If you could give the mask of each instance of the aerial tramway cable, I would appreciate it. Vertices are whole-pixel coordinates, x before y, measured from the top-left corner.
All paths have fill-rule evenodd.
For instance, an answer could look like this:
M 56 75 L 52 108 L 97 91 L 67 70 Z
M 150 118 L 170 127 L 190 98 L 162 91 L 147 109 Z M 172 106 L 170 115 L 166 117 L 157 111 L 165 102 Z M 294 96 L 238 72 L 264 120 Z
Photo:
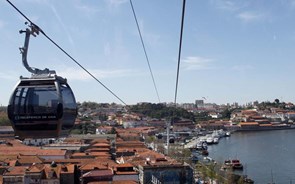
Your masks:
M 26 16 L 12 3 L 8 0 L 6 0 L 11 6 L 27 20 L 32 25 L 36 27 L 37 27 L 40 32 L 41 33 L 52 43 L 58 48 L 74 62 L 81 68 L 89 75 L 101 85 L 114 96 L 121 102 L 125 105 L 128 105 L 119 97 L 111 90 L 98 79 L 90 72 L 84 67 L 75 59 L 69 54 L 60 46 L 53 40 L 40 28 L 35 24 Z
M 145 55 L 146 59 L 149 69 L 152 79 L 154 86 L 158 99 L 158 100 L 160 104 L 160 99 L 159 95 L 155 81 L 152 70 L 150 64 L 148 56 L 146 50 L 142 35 L 140 29 L 137 18 L 134 8 L 132 1 L 133 0 L 130 0 L 130 3 L 134 17 L 137 27 L 138 31 L 141 41 L 142 45 Z
M 175 94 L 174 103 L 176 107 L 177 95 L 178 89 L 179 73 L 180 65 L 181 55 L 182 45 L 183 29 L 184 22 L 185 12 L 185 6 L 186 0 L 183 0 L 182 16 L 181 26 L 180 39 L 179 46 L 178 61 L 177 72 L 176 83 Z
M 174 104 L 175 108 L 177 107 L 176 103 L 177 99 L 178 83 L 179 75 L 180 63 L 181 55 L 182 43 L 183 29 L 185 13 L 185 8 L 186 0 L 183 0 L 182 14 L 181 23 L 180 40 L 179 45 L 178 62 L 177 70 L 176 83 L 175 93 Z M 167 156 L 169 153 L 169 146 L 170 130 L 171 122 L 173 121 L 173 117 L 175 113 L 173 110 L 172 115 L 170 122 L 168 119 L 166 130 L 167 128 Z

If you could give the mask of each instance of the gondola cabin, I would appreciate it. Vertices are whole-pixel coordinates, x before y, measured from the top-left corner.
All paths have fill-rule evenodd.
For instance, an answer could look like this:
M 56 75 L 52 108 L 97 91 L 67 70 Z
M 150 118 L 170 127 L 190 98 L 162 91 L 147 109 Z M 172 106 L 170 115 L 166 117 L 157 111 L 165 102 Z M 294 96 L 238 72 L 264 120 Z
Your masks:
M 70 87 L 64 78 L 55 75 L 53 76 L 25 78 L 21 78 L 14 91 L 10 99 L 8 107 L 8 116 L 15 132 L 15 136 L 20 139 L 29 138 L 54 138 L 68 135 L 74 124 L 77 114 L 77 107 L 74 95 Z

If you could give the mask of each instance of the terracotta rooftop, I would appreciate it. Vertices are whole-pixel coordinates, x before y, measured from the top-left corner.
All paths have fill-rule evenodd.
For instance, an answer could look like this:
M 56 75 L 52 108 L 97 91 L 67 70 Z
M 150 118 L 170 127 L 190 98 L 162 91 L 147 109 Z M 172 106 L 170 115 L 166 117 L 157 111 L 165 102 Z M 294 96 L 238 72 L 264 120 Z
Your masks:
M 66 154 L 66 150 L 52 149 L 48 150 L 42 149 L 38 147 L 28 146 L 22 144 L 16 141 L 11 141 L 6 144 L 0 144 L 0 156 L 3 155 L 8 156 L 19 155 L 20 153 L 23 155 L 48 155 L 63 156 Z
M 271 124 L 261 124 L 258 126 L 263 127 L 271 127 L 273 125 Z
M 123 163 L 125 164 L 120 164 L 116 165 L 116 168 L 123 168 L 128 167 L 132 167 L 134 166 L 130 163 Z
M 52 163 L 52 161 L 55 161 L 55 163 L 61 163 L 70 164 L 68 163 L 77 164 L 83 164 L 91 162 L 93 162 L 93 159 L 92 159 L 86 158 L 88 159 L 59 159 L 49 160 L 45 160 L 44 163 Z
M 112 170 L 108 169 L 104 170 L 93 170 L 82 175 L 84 176 L 82 176 L 83 178 L 88 177 L 92 177 L 107 176 L 113 176 L 113 174 Z
M 115 174 L 118 175 L 135 175 L 139 173 L 135 171 L 134 171 L 116 171 Z
M 81 164 L 80 169 L 85 170 L 91 170 L 96 168 L 101 169 L 106 168 L 104 169 L 111 168 L 112 168 L 116 166 L 117 164 L 112 160 L 104 158 L 100 159 L 92 159 L 92 162 L 88 162 L 88 163 Z
M 92 147 L 110 147 L 110 144 L 108 143 L 96 143 L 92 145 L 90 146 Z
M 26 166 L 16 166 L 14 167 L 10 167 L 8 171 L 9 172 L 7 172 L 2 175 L 9 176 L 13 176 L 18 175 L 18 176 L 22 175 L 20 176 L 24 175 L 28 167 Z
M 87 152 L 109 152 L 110 150 L 110 148 L 90 148 L 85 151 Z
M 45 167 L 44 164 L 43 164 L 37 163 L 39 164 L 33 164 L 30 166 L 28 168 L 26 172 L 33 173 L 37 172 L 41 172 L 44 168 Z
M 108 157 L 112 156 L 108 153 L 104 152 L 93 152 L 89 153 L 89 155 L 97 157 Z
M 241 126 L 246 125 L 260 125 L 256 122 L 240 122 L 240 124 Z
M 18 157 L 17 162 L 22 165 L 27 164 L 38 163 L 42 163 L 44 159 L 41 159 L 40 157 L 33 155 L 35 156 L 27 156 L 21 155 L 19 156 Z

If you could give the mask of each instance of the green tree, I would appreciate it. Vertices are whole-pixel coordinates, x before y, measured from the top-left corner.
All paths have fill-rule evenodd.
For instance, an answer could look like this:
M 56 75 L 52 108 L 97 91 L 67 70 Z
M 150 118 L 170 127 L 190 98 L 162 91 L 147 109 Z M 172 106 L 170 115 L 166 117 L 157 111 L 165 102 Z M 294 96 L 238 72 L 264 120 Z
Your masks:
M 81 134 L 82 133 L 80 129 L 72 129 L 71 132 L 71 134 Z
M 0 112 L 0 126 L 10 126 L 11 125 L 10 120 L 9 120 L 7 115 L 6 112 Z
M 129 107 L 131 112 L 139 113 L 152 118 L 162 119 L 163 118 L 169 119 L 174 118 L 180 118 L 189 119 L 193 121 L 194 121 L 194 114 L 184 109 L 180 108 L 171 107 L 167 107 L 163 104 L 143 103 L 135 105 Z
M 232 111 L 230 109 L 226 108 L 222 113 L 221 111 L 222 118 L 229 119 L 230 119 Z

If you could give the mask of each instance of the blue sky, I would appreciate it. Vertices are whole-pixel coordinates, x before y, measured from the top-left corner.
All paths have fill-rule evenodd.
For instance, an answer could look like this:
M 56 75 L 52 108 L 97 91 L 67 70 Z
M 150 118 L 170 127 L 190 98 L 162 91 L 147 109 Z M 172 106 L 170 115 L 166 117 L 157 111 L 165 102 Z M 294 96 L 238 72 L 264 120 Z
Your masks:
M 185 21 L 177 103 L 189 103 L 206 96 L 206 102 L 225 103 L 244 103 L 252 101 L 272 101 L 277 98 L 287 102 L 295 102 L 295 76 L 294 72 L 295 64 L 295 0 L 187 0 Z M 141 44 L 130 5 L 129 0 L 101 0 L 97 1 L 85 0 L 10 0 L 48 35 L 90 71 L 103 83 L 128 104 L 134 104 L 138 102 L 158 102 L 158 100 Z M 132 0 L 135 9 L 158 90 L 161 102 L 174 102 L 174 97 L 182 4 L 182 0 Z M 94 101 L 103 103 L 120 102 L 74 63 L 43 36 L 31 38 L 28 59 L 30 65 L 41 69 L 48 68 L 56 70 L 57 74 L 67 78 L 76 96 L 77 101 Z M 18 48 L 22 46 L 24 41 L 24 35 L 19 35 L 18 30 L 26 28 L 24 19 L 5 1 L 1 0 L 0 5 L 0 59 L 1 63 L 0 74 L 0 105 L 7 105 L 11 93 L 20 76 L 31 76 L 21 64 L 21 56 Z

